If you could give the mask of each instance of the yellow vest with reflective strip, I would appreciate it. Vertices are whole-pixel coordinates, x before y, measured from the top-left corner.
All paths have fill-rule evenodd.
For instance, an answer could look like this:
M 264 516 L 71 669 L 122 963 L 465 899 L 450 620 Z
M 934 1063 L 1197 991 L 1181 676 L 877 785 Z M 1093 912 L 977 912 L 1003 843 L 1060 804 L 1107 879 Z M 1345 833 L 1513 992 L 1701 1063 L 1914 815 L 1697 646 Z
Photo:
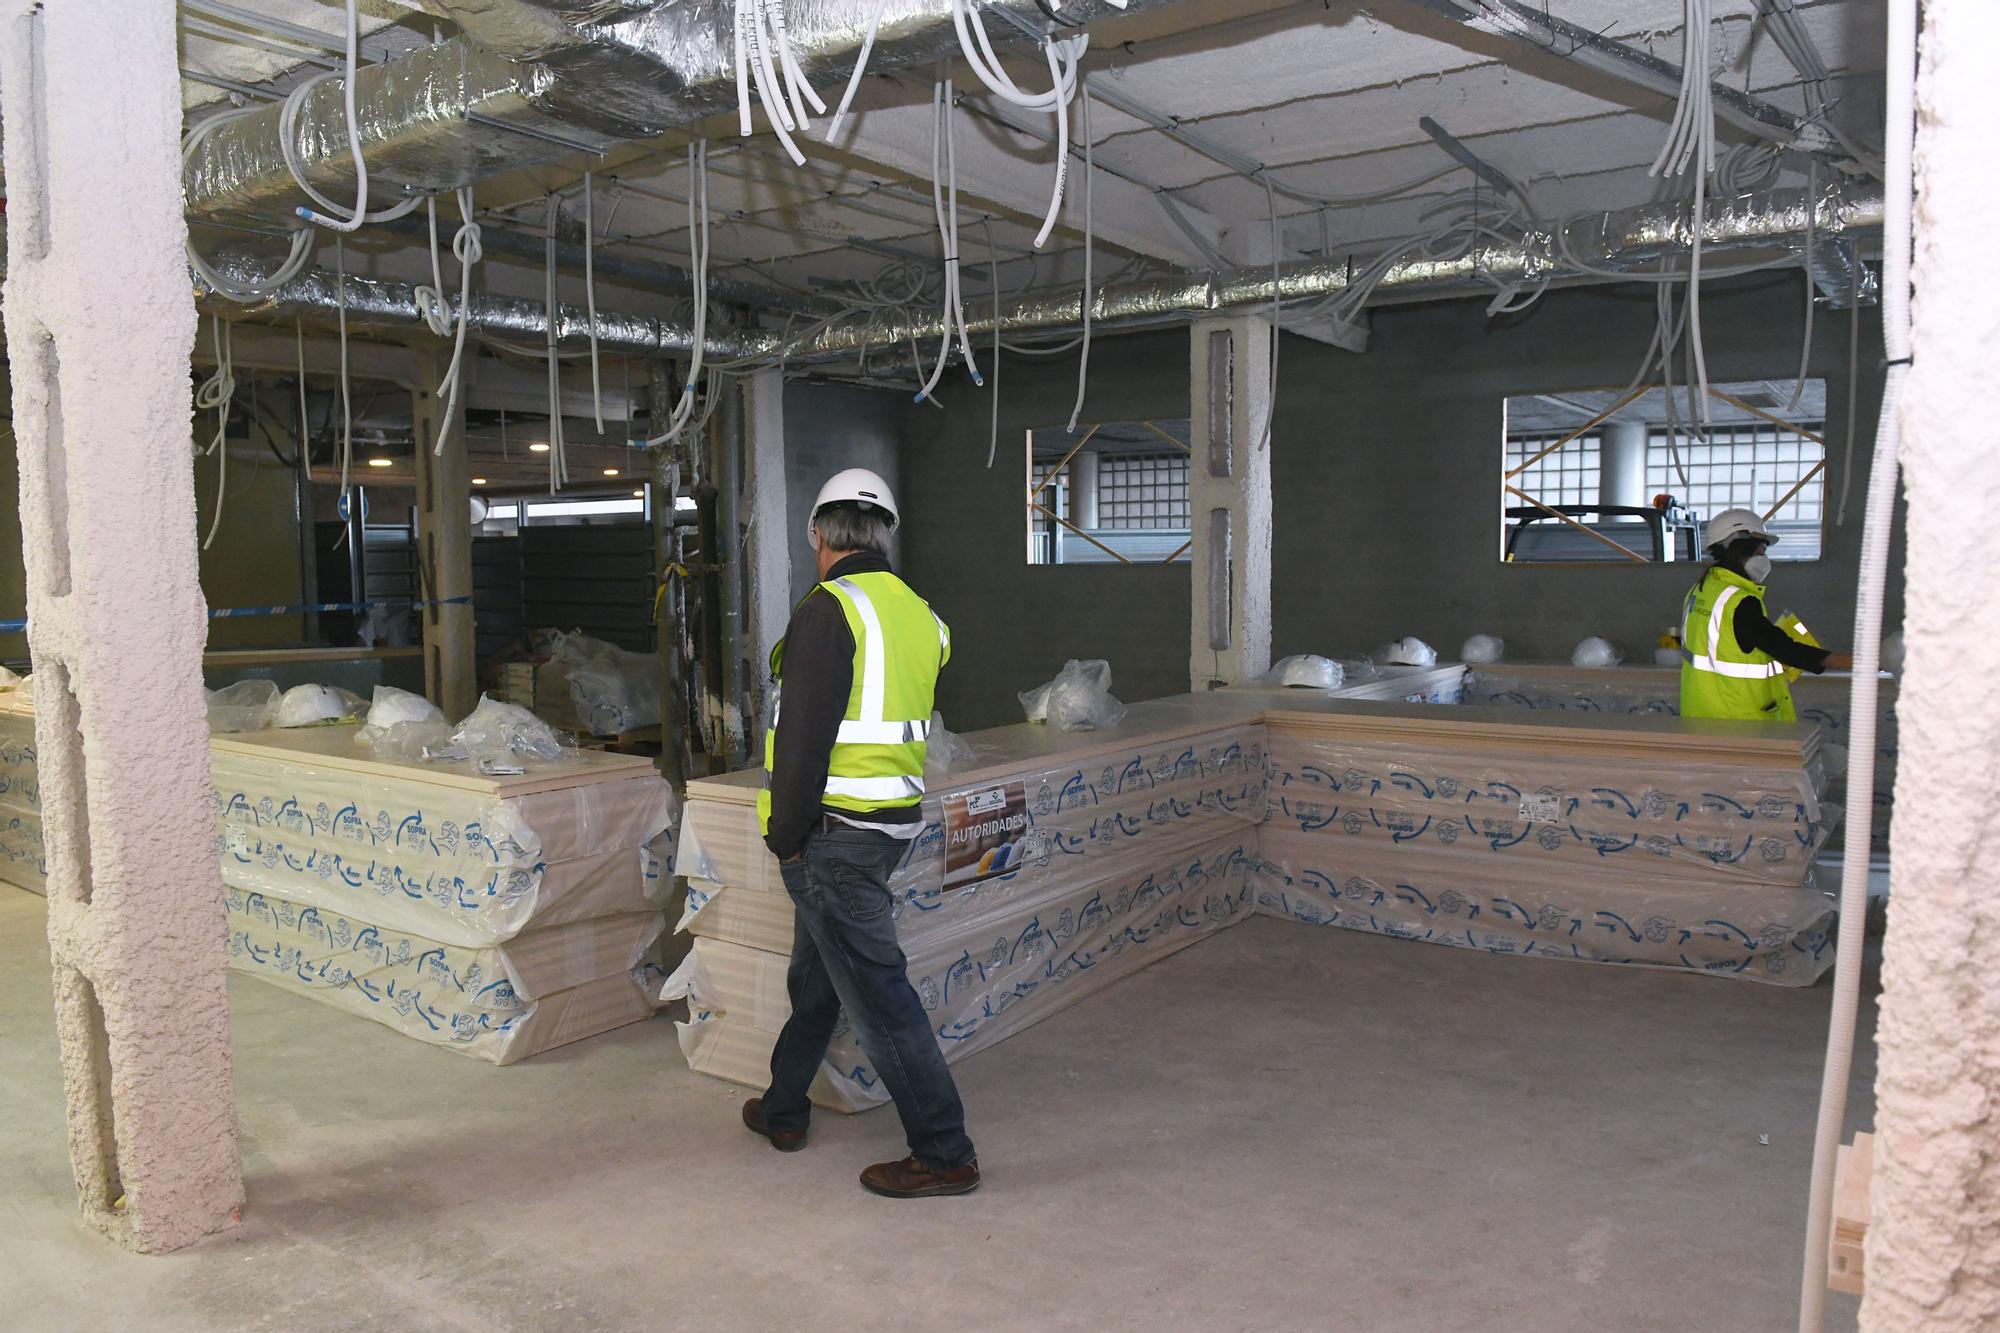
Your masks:
M 924 766 L 937 677 L 950 654 L 950 631 L 929 605 L 893 573 L 878 571 L 849 575 L 817 585 L 815 591 L 832 596 L 842 610 L 855 645 L 850 694 L 830 760 L 823 805 L 859 815 L 918 804 L 924 795 Z M 768 834 L 771 810 L 770 777 L 774 767 L 781 707 L 775 706 L 765 745 L 765 787 L 759 796 L 760 827 Z M 781 702 L 783 642 L 772 651 L 771 667 Z
M 1766 587 L 1728 569 L 1713 566 L 1690 592 L 1685 602 L 1682 632 L 1681 711 L 1683 716 L 1790 722 L 1797 720 L 1784 666 L 1764 652 L 1746 649 L 1737 639 L 1733 623 L 1735 609 L 1746 594 L 1762 598 Z

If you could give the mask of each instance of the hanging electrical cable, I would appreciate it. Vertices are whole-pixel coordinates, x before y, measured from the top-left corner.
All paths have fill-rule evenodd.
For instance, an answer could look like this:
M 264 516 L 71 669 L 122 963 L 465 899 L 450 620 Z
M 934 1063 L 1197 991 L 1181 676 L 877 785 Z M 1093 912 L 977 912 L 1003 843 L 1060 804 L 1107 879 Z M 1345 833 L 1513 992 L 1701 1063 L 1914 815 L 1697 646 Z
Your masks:
M 1083 198 L 1084 202 L 1084 233 L 1083 240 L 1084 276 L 1082 294 L 1082 335 L 1076 397 L 1068 423 L 1068 433 L 1075 434 L 1085 399 L 1096 296 L 1093 281 L 1093 241 L 1092 182 L 1094 162 L 1090 123 L 1091 102 L 1087 82 L 1080 89 L 1080 127 L 1084 160 Z M 995 278 L 997 293 L 997 272 Z
M 599 351 L 598 324 L 594 280 L 594 185 L 592 173 L 586 169 L 583 180 L 584 192 L 583 224 L 585 244 L 586 307 L 589 324 L 589 346 L 594 419 L 595 428 L 600 435 L 604 432 L 604 423 Z
M 766 31 L 766 0 L 734 0 L 734 61 L 738 94 L 739 134 L 747 138 L 752 132 L 748 89 L 754 84 L 758 98 L 764 105 L 767 119 L 778 139 L 795 164 L 803 166 L 807 160 L 791 135 L 797 126 L 770 57 L 770 34 Z
M 547 198 L 545 208 L 545 338 L 548 411 L 548 454 L 549 492 L 552 496 L 567 482 L 566 443 L 564 436 L 560 367 L 558 352 L 559 324 L 556 253 L 560 203 L 559 195 L 552 193 Z
M 295 346 L 297 358 L 297 384 L 298 400 L 297 445 L 301 465 L 309 475 L 311 460 L 309 421 L 306 387 L 306 362 L 302 323 L 295 320 Z
M 1044 245 L 1059 215 L 1067 176 L 1068 148 L 1068 105 L 1075 93 L 1079 79 L 1078 66 L 1090 40 L 1087 33 L 1070 38 L 1044 41 L 1042 50 L 1052 80 L 1050 92 L 1029 94 L 1015 84 L 998 59 L 979 12 L 971 0 L 952 0 L 952 15 L 962 54 L 977 78 L 995 95 L 1025 109 L 1051 111 L 1055 117 L 1057 132 L 1056 173 L 1051 198 L 1033 245 L 1038 250 Z
M 1002 340 L 1001 333 L 999 269 L 997 251 L 993 238 L 990 217 L 981 220 L 987 246 L 989 279 L 991 287 L 993 339 L 992 352 L 992 381 L 989 429 L 989 449 L 987 467 L 990 471 L 996 458 L 999 427 Z
M 957 196 L 955 153 L 955 107 L 952 81 L 945 80 L 933 85 L 933 112 L 932 194 L 943 257 L 944 282 L 941 339 L 937 361 L 914 399 L 921 403 L 932 394 L 947 364 L 954 336 L 975 386 L 984 383 L 974 359 L 963 315 L 958 248 Z
M 339 389 L 342 413 L 342 428 L 340 458 L 340 494 L 343 504 L 347 501 L 351 487 L 352 447 L 352 411 L 348 340 L 346 278 L 344 262 L 344 241 L 337 235 L 335 241 L 338 340 L 339 344 Z
M 1263 176 L 1269 216 L 1272 281 L 1271 326 L 1267 394 L 1267 413 L 1259 444 L 1260 449 L 1271 444 L 1274 430 L 1277 393 L 1279 350 L 1281 339 L 1281 230 L 1273 185 L 1267 171 Z
M 352 233 L 365 223 L 390 220 L 409 213 L 422 202 L 422 196 L 413 196 L 387 209 L 369 213 L 370 177 L 361 145 L 357 105 L 357 76 L 359 68 L 359 23 L 358 0 L 347 0 L 345 68 L 341 74 L 330 71 L 309 78 L 292 89 L 280 108 L 279 140 L 283 156 L 296 184 L 320 209 L 301 206 L 294 211 L 299 218 L 338 232 Z M 331 200 L 308 181 L 299 151 L 297 121 L 306 99 L 317 86 L 334 77 L 341 77 L 349 150 L 356 177 L 356 196 L 351 208 Z
M 427 204 L 432 286 L 418 286 L 414 293 L 417 308 L 427 327 L 438 336 L 453 339 L 453 352 L 435 392 L 445 401 L 443 421 L 433 451 L 441 456 L 452 421 L 456 419 L 463 377 L 463 359 L 468 325 L 472 268 L 483 258 L 482 231 L 475 218 L 472 188 L 463 187 L 454 192 L 462 221 L 452 240 L 451 249 L 460 264 L 460 293 L 455 313 L 446 301 L 438 248 L 435 196 Z
M 1809 162 L 1806 198 L 1807 221 L 1802 268 L 1805 293 L 1804 326 L 1799 363 L 1793 392 L 1787 404 L 1787 411 L 1796 411 L 1803 397 L 1813 344 L 1816 297 L 1816 288 L 1813 264 L 1817 211 L 1817 159 Z M 1857 290 L 1855 294 L 1857 305 L 1859 294 Z
M 695 275 L 694 311 L 690 368 L 680 396 L 670 414 L 666 429 L 645 442 L 648 449 L 662 446 L 681 436 L 693 419 L 697 390 L 704 363 L 708 306 L 707 280 L 710 258 L 707 158 L 707 143 L 703 140 L 687 148 L 690 183 L 687 202 L 690 252 Z M 712 384 L 709 411 L 714 409 Z
M 216 411 L 216 431 L 209 447 L 202 452 L 215 455 L 217 459 L 216 495 L 210 528 L 202 544 L 202 550 L 208 549 L 220 527 L 224 509 L 227 478 L 226 430 L 235 387 L 231 330 L 219 316 L 213 316 L 211 323 L 212 346 L 216 362 L 215 372 L 198 387 L 195 401 L 197 409 Z
M 869 22 L 859 54 L 842 96 L 837 105 L 826 135 L 828 142 L 835 139 L 863 78 L 888 0 L 878 0 Z
M 1693 168 L 1688 285 L 1688 335 L 1698 418 L 1705 426 L 1710 418 L 1709 386 L 1700 312 L 1700 282 L 1706 222 L 1707 183 L 1716 166 L 1710 45 L 1712 0 L 1683 0 L 1683 56 L 1679 94 L 1666 141 L 1648 170 L 1652 177 L 1680 175 Z

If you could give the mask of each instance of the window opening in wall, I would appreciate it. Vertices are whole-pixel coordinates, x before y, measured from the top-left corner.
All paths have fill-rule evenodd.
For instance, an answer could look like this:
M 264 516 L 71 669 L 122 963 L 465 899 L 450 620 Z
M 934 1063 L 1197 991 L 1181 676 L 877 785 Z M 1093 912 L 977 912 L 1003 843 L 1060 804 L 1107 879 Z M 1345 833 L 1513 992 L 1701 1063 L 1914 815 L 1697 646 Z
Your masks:
M 1701 525 L 1723 509 L 1745 507 L 1764 516 L 1779 539 L 1769 552 L 1775 560 L 1816 560 L 1821 556 L 1825 500 L 1825 381 L 1812 378 L 1794 402 L 1792 380 L 1712 383 L 1708 424 L 1699 423 L 1689 389 L 1580 390 L 1512 396 L 1505 400 L 1500 503 L 1501 558 L 1508 563 L 1642 563 L 1699 561 Z
M 1159 564 L 1187 560 L 1192 538 L 1190 487 L 1191 422 L 1183 418 L 1098 423 L 1070 433 L 1064 425 L 1027 430 L 1027 563 L 1032 564 Z

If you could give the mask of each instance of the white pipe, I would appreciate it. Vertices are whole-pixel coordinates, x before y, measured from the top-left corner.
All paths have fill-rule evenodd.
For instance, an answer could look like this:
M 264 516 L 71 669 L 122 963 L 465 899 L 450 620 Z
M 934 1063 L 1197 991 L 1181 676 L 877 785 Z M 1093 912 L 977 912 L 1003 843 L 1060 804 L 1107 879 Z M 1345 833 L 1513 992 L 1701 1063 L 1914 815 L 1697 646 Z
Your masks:
M 1802 1333 L 1819 1333 L 1824 1313 L 1835 1162 L 1845 1118 L 1862 970 L 1874 783 L 1882 614 L 1894 504 L 1898 487 L 1899 403 L 1910 359 L 1910 289 L 1917 0 L 1892 0 L 1888 7 L 1886 52 L 1885 205 L 1881 307 L 1887 368 L 1866 503 L 1856 609 L 1848 765 L 1849 810 L 1844 833 L 1841 900 L 1832 1009 L 1815 1141 L 1798 1326 Z

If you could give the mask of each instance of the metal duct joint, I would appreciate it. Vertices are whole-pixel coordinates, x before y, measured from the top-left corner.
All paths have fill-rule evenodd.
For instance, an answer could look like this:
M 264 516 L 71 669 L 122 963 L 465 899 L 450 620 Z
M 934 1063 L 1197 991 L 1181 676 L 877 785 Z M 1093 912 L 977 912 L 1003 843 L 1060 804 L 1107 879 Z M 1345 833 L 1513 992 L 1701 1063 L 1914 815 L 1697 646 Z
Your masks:
M 705 0 L 648 0 L 638 5 L 609 0 L 585 6 L 551 0 L 435 0 L 463 28 L 464 36 L 361 69 L 356 86 L 361 147 L 379 196 L 447 190 L 517 168 L 553 163 L 695 123 L 735 105 L 732 4 Z M 787 26 L 794 51 L 816 85 L 828 86 L 849 74 L 878 1 L 883 10 L 870 68 L 887 69 L 953 57 L 958 49 L 949 0 L 787 0 Z M 188 213 L 198 218 L 287 216 L 304 199 L 293 181 L 279 144 L 279 110 L 275 105 L 217 128 L 200 146 L 183 173 Z M 299 111 L 298 149 L 303 169 L 316 186 L 336 199 L 354 189 L 340 79 L 317 85 Z M 1173 0 L 1131 0 L 1122 12 L 1109 0 L 1067 0 L 1065 15 L 1085 21 L 1163 6 Z M 1040 28 L 1047 25 L 1033 0 L 991 0 Z M 1008 22 L 990 24 L 996 43 L 1019 36 Z

